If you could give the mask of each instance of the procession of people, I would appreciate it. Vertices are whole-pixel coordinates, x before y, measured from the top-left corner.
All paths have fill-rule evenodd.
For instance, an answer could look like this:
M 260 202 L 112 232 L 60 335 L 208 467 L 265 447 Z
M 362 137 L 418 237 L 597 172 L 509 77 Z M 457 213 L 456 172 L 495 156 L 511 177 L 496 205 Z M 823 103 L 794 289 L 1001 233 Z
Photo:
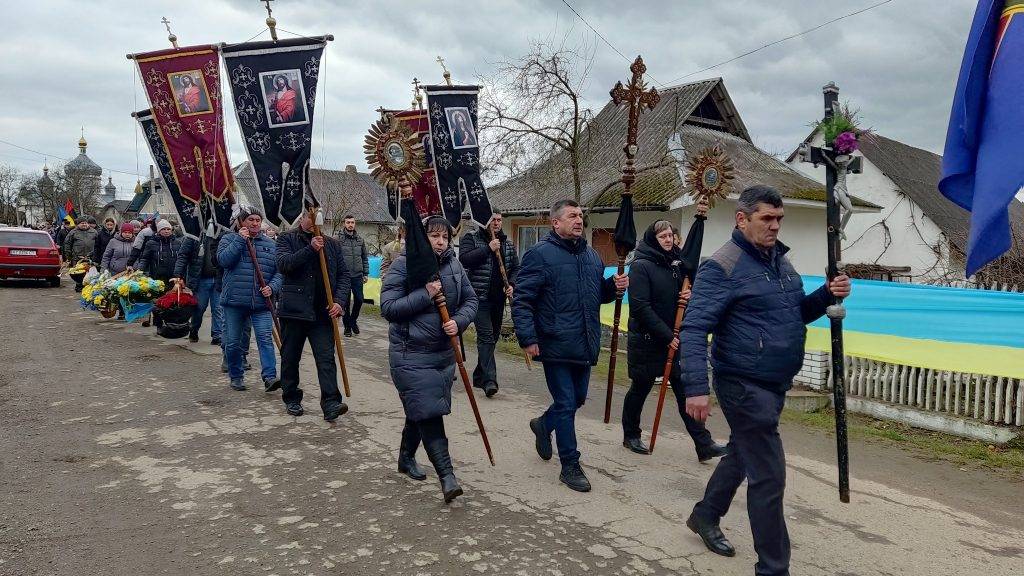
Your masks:
M 487 227 L 466 231 L 455 249 L 453 228 L 441 215 L 425 219 L 424 230 L 439 272 L 425 285 L 411 284 L 405 241 L 396 238 L 388 268 L 382 274 L 380 314 L 388 323 L 388 366 L 405 416 L 396 458 L 398 472 L 418 482 L 428 477 L 415 458 L 421 445 L 438 478 L 445 504 L 465 493 L 455 473 L 443 419 L 452 413 L 452 385 L 456 378 L 456 352 L 449 340 L 474 325 L 478 355 L 472 384 L 488 398 L 497 393 L 500 376 L 495 354 L 505 321 L 505 301 L 510 300 L 514 335 L 526 355 L 541 362 L 552 405 L 528 423 L 538 456 L 545 461 L 558 454 L 561 482 L 574 491 L 591 491 L 575 430 L 576 413 L 587 400 L 591 371 L 603 349 L 599 308 L 614 299 L 617 291 L 630 290 L 628 357 L 630 385 L 622 403 L 623 447 L 639 455 L 651 453 L 640 437 L 641 411 L 664 366 L 667 349 L 673 353 L 669 383 L 700 463 L 722 457 L 686 524 L 713 553 L 736 555 L 719 524 L 742 480 L 748 480 L 748 508 L 760 574 L 785 574 L 791 553 L 782 510 L 786 464 L 777 425 L 785 394 L 801 364 L 806 324 L 823 315 L 831 297 L 848 297 L 851 283 L 844 275 L 808 294 L 786 255 L 790 249 L 777 240 L 785 211 L 780 193 L 766 186 L 751 186 L 738 196 L 733 237 L 696 270 L 691 269 L 693 232 L 680 247 L 680 230 L 666 219 L 653 222 L 640 238 L 627 275 L 604 276 L 605 264 L 586 240 L 584 208 L 572 200 L 556 201 L 549 213 L 551 231 L 520 258 L 502 230 L 502 212 L 494 209 Z M 99 268 L 114 275 L 127 269 L 136 243 L 137 266 L 154 278 L 185 288 L 198 297 L 188 336 L 195 343 L 208 310 L 212 343 L 221 347 L 231 390 L 244 391 L 250 330 L 256 341 L 264 393 L 280 391 L 286 414 L 304 415 L 299 363 L 307 340 L 315 361 L 323 419 L 333 423 L 350 410 L 340 389 L 331 323 L 343 321 L 347 334 L 359 335 L 353 303 L 370 271 L 354 217 L 346 216 L 338 238 L 318 234 L 311 211 L 272 241 L 257 207 L 238 206 L 233 230 L 217 237 L 179 240 L 169 220 L 151 222 L 154 233 L 138 244 L 133 223 L 111 224 Z M 727 446 L 716 442 L 704 424 L 711 411 L 710 381 L 731 430 Z M 64 240 L 70 255 L 85 254 L 95 234 L 85 218 Z M 677 302 L 687 311 L 677 337 L 672 330 Z M 707 202 L 697 205 L 694 223 L 706 220 Z M 451 318 L 444 322 L 435 303 L 441 296 Z M 710 379 L 707 362 L 709 334 L 712 338 Z

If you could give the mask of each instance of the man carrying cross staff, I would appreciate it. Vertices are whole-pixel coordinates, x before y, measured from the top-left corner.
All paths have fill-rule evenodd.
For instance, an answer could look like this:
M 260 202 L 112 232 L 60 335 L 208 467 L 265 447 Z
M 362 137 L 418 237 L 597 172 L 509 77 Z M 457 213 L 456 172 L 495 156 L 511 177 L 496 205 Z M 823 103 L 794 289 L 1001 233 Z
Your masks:
M 847 297 L 852 286 L 848 277 L 839 276 L 810 294 L 805 294 L 802 280 L 786 255 L 790 249 L 778 240 L 784 213 L 782 196 L 776 189 L 759 184 L 743 190 L 737 202 L 733 237 L 699 267 L 680 336 L 681 361 L 687 414 L 702 423 L 710 414 L 707 351 L 709 334 L 713 335 L 711 357 L 716 395 L 731 431 L 727 451 L 709 480 L 703 499 L 696 504 L 686 523 L 714 554 L 734 557 L 735 551 L 718 526 L 743 480 L 748 479 L 747 506 L 758 561 L 754 569 L 757 575 L 789 576 L 790 544 L 783 508 L 786 472 L 785 457 L 778 426 L 786 392 L 803 363 L 806 325 L 824 315 L 832 297 Z

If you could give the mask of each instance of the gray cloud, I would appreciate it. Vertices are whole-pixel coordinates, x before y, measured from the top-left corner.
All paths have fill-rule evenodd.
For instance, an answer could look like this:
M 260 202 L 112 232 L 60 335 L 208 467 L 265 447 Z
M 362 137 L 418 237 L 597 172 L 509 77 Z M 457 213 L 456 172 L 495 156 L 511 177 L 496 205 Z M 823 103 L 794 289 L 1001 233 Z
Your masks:
M 167 45 L 160 17 L 169 17 L 182 45 L 246 40 L 264 28 L 265 13 L 255 0 L 98 1 L 38 0 L 9 11 L 0 45 L 3 107 L 0 111 L 0 139 L 52 154 L 73 157 L 80 126 L 85 126 L 90 156 L 105 168 L 134 172 L 137 161 L 143 172 L 151 162 L 128 114 L 147 105 L 126 53 L 158 49 Z M 318 99 L 314 164 L 336 169 L 352 163 L 364 170 L 362 140 L 378 106 L 403 107 L 411 100 L 411 78 L 440 84 L 441 76 L 435 57 L 443 54 L 457 81 L 470 82 L 493 73 L 496 62 L 526 53 L 532 40 L 554 38 L 587 43 L 595 53 L 591 76 L 583 91 L 591 107 L 601 108 L 614 81 L 628 77 L 628 62 L 598 40 L 559 0 L 507 0 L 475 3 L 447 0 L 416 4 L 394 0 L 343 3 L 320 0 L 292 0 L 274 5 L 280 28 L 304 34 L 334 33 L 325 63 L 326 79 Z M 821 109 L 820 87 L 830 80 L 840 85 L 843 98 L 861 110 L 865 123 L 886 136 L 941 153 L 952 94 L 975 2 L 958 0 L 937 4 L 920 0 L 896 0 L 881 7 L 682 81 L 721 76 L 757 144 L 772 152 L 790 151 L 805 134 Z M 642 53 L 654 80 L 663 83 L 874 2 L 834 2 L 731 0 L 646 1 L 570 0 L 580 13 L 629 59 Z M 0 162 L 36 171 L 43 165 L 39 156 L 0 143 Z M 229 109 L 227 137 L 233 161 L 244 159 L 240 136 Z M 134 175 L 112 174 L 123 195 L 134 187 Z

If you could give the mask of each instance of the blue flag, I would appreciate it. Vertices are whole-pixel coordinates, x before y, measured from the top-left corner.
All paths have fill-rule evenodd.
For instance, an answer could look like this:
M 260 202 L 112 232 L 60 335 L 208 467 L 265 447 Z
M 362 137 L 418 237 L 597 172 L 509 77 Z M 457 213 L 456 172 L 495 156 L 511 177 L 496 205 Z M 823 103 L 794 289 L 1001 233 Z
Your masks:
M 970 276 L 1009 249 L 1011 241 L 1008 207 L 1024 184 L 1024 162 L 1021 158 L 1021 150 L 1024 145 L 1024 100 L 1021 96 L 1024 83 L 1024 0 L 980 0 L 967 43 L 954 98 L 944 151 L 942 177 L 938 187 L 945 196 L 971 213 L 966 273 Z

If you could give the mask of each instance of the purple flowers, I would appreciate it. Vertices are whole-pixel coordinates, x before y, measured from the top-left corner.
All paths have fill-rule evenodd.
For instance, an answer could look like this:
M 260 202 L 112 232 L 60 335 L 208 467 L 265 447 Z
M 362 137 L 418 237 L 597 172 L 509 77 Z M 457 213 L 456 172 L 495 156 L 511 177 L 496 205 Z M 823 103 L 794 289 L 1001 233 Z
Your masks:
M 857 150 L 859 146 L 856 134 L 853 132 L 847 131 L 839 134 L 835 139 L 833 148 L 837 154 L 849 154 Z

